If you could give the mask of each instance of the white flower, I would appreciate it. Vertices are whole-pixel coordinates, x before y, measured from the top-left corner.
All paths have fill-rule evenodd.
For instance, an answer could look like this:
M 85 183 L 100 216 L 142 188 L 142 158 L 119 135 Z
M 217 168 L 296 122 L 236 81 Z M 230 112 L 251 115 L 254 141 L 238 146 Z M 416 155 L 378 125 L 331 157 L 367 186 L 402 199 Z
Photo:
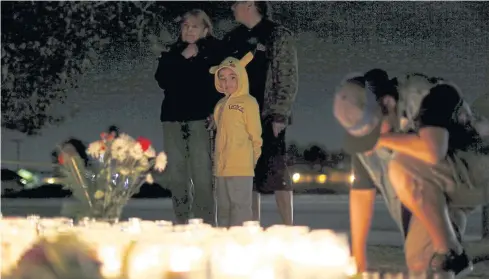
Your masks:
M 146 182 L 150 184 L 153 184 L 154 182 L 154 180 L 151 174 L 149 172 L 146 176 Z
M 156 170 L 160 172 L 161 172 L 166 168 L 167 162 L 167 157 L 165 153 L 164 152 L 160 152 L 156 158 L 155 167 Z
M 122 134 L 117 138 L 120 139 L 128 143 L 128 144 L 131 143 L 135 142 L 134 138 L 133 138 L 127 134 L 123 134 L 125 133 Z
M 129 153 L 131 157 L 136 160 L 140 160 L 144 155 L 143 150 L 140 144 L 139 143 L 135 143 L 129 150 Z
M 149 158 L 152 158 L 156 156 L 156 153 L 154 148 L 150 146 L 144 153 L 145 156 Z
M 138 161 L 139 165 L 139 167 L 144 168 L 146 170 L 148 170 L 150 166 L 149 164 L 149 160 L 145 157 L 142 158 Z
M 111 146 L 111 152 L 112 158 L 113 158 L 119 161 L 124 161 L 126 158 L 129 147 L 127 139 L 123 137 L 119 137 L 114 140 Z
M 119 170 L 121 171 L 119 171 L 121 175 L 127 176 L 126 175 L 130 174 L 130 170 L 129 170 L 125 168 L 121 169 Z
M 103 142 L 101 141 L 95 141 L 90 144 L 87 150 L 87 153 L 91 156 L 95 158 L 97 158 L 101 155 L 105 153 L 105 146 Z

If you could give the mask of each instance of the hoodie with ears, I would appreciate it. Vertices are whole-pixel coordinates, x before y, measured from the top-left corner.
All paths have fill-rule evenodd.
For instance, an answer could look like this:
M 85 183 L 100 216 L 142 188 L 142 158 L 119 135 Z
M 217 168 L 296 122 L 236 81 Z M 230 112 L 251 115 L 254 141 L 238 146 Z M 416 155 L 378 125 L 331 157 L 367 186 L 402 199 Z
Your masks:
M 217 130 L 215 148 L 215 162 L 214 171 L 215 175 L 220 177 L 239 176 L 254 176 L 254 169 L 261 154 L 262 140 L 262 130 L 260 117 L 259 106 L 255 98 L 249 94 L 249 85 L 248 76 L 245 67 L 253 58 L 253 54 L 249 53 L 240 60 L 232 57 L 227 58 L 219 65 L 211 68 L 210 71 L 214 75 L 216 89 L 221 93 L 226 94 L 220 86 L 218 74 L 222 68 L 228 68 L 234 71 L 238 78 L 238 84 L 237 91 L 232 94 L 227 95 L 218 102 L 214 110 L 214 119 L 217 126 Z

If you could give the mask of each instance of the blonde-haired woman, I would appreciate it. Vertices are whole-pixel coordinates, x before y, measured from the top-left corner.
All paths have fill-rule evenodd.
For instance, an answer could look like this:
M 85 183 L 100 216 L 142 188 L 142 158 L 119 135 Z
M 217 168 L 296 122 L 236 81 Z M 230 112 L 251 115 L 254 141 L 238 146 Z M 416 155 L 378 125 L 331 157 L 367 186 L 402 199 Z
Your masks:
M 218 64 L 224 59 L 221 42 L 214 37 L 212 24 L 207 14 L 201 10 L 192 10 L 183 15 L 182 19 L 179 40 L 169 47 L 169 51 L 161 54 L 155 78 L 165 95 L 161 108 L 161 119 L 163 127 L 164 141 L 164 147 L 168 156 L 168 166 L 166 171 L 168 187 L 172 192 L 173 206 L 177 223 L 185 223 L 191 218 L 202 218 L 208 224 L 215 225 L 216 221 L 215 210 L 215 198 L 213 194 L 211 152 L 207 120 L 212 113 L 213 107 L 222 96 L 215 90 L 213 76 L 209 74 L 209 67 Z

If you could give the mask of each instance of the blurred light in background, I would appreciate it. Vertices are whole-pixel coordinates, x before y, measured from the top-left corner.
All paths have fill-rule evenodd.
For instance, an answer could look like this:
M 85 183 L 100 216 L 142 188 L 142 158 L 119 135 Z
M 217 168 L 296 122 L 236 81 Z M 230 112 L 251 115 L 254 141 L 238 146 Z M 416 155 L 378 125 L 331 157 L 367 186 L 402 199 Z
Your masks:
M 45 182 L 49 184 L 54 184 L 56 182 L 55 178 L 47 178 L 46 177 Z
M 298 173 L 294 173 L 292 177 L 292 179 L 294 183 L 298 183 L 301 177 L 302 176 Z
M 43 177 L 43 175 L 44 174 L 38 173 L 24 169 L 18 169 L 17 174 L 21 177 L 20 182 L 24 185 L 25 189 L 30 189 L 39 187 L 43 185 L 43 183 L 49 184 L 53 184 L 59 181 L 60 180 L 54 177 Z
M 327 177 L 325 174 L 320 174 L 322 175 L 318 175 L 316 180 L 317 180 L 318 183 L 322 184 L 326 183 Z
M 33 174 L 33 173 L 27 170 L 23 169 L 19 169 L 17 173 L 20 177 L 24 179 L 25 181 L 32 180 L 34 175 Z
M 349 177 L 349 179 L 350 183 L 354 183 L 355 179 L 354 173 L 353 175 L 352 173 Z
M 333 183 L 331 184 L 340 183 L 344 183 L 351 184 L 355 179 L 354 174 L 350 173 L 338 171 L 334 171 L 327 174 L 325 173 L 313 173 L 303 172 L 305 173 L 297 172 L 293 173 L 291 177 L 293 183 L 296 184 L 326 184 Z M 324 186 L 319 186 L 322 187 Z

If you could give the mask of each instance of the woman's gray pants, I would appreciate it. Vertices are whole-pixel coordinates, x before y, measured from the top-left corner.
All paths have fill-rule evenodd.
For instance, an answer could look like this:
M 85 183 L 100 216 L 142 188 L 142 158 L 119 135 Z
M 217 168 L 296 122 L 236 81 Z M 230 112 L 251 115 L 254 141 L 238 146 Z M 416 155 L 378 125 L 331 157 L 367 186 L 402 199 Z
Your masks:
M 212 225 L 216 225 L 216 209 L 212 170 L 210 134 L 206 127 L 205 119 L 200 121 L 178 122 L 163 122 L 164 146 L 164 151 L 167 155 L 168 159 L 168 164 L 163 174 L 166 184 L 162 186 L 171 190 L 172 194 L 173 208 L 177 223 L 185 223 L 192 218 L 202 218 L 204 222 Z

